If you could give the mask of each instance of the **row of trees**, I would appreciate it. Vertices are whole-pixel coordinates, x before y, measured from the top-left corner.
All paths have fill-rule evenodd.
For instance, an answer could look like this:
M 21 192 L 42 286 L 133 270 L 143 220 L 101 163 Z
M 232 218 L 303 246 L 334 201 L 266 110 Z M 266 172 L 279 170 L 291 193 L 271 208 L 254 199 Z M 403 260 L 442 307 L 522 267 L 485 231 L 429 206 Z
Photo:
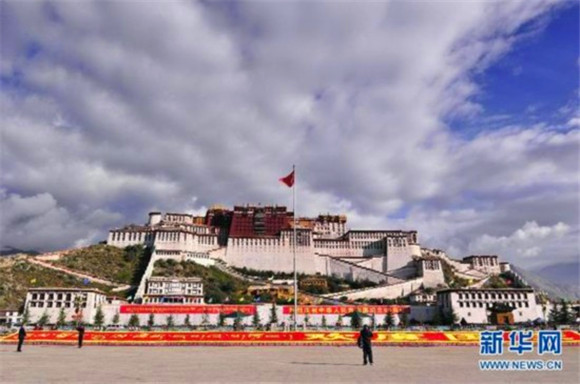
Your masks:
M 94 317 L 92 324 L 96 327 L 103 327 L 105 324 L 105 317 L 101 307 L 98 307 Z M 66 313 L 64 309 L 65 308 L 61 308 L 58 315 L 55 325 L 60 328 L 67 325 L 66 318 Z M 48 313 L 45 311 L 36 322 L 36 324 L 42 327 L 48 324 L 50 319 Z M 30 314 L 28 308 L 25 308 L 22 318 L 22 323 L 26 324 L 30 322 Z M 118 312 L 112 317 L 112 324 L 118 325 L 120 321 L 120 317 Z M 74 320 L 69 324 L 76 324 L 78 321 Z
M 361 327 L 363 322 L 363 316 L 368 316 L 359 312 L 355 312 L 350 315 L 350 326 L 356 329 Z M 93 326 L 100 328 L 105 326 L 105 317 L 101 307 L 98 307 L 92 322 Z M 61 308 L 55 324 L 58 328 L 67 326 L 65 309 Z M 384 328 L 392 328 L 395 324 L 395 320 L 393 314 L 389 313 L 385 317 L 383 324 Z M 278 318 L 275 305 L 272 305 L 268 324 L 278 324 Z M 264 325 L 257 310 L 253 315 L 252 320 L 252 326 L 257 327 Z M 128 324 L 131 327 L 139 327 L 141 326 L 139 317 L 134 313 L 130 318 Z M 36 323 L 40 326 L 44 326 L 48 324 L 49 320 L 49 315 L 45 312 L 41 316 Z M 147 320 L 146 327 L 151 328 L 161 324 L 156 324 L 154 314 L 150 314 Z M 165 326 L 172 328 L 176 326 L 174 317 L 171 315 L 165 318 Z M 202 316 L 201 326 L 206 327 L 210 326 L 209 314 L 205 312 Z M 402 313 L 399 319 L 399 325 L 404 326 L 408 325 L 408 317 L 407 313 Z M 226 315 L 220 313 L 218 319 L 217 326 L 225 326 Z M 112 317 L 110 325 L 118 325 L 120 321 L 120 316 L 118 312 Z M 234 317 L 234 327 L 239 328 L 242 324 L 242 315 Z M 184 320 L 183 326 L 190 328 L 193 327 L 189 313 Z M 28 308 L 26 308 L 23 314 L 23 323 L 28 323 L 30 319 Z M 340 327 L 344 326 L 344 320 L 342 315 L 340 315 L 335 325 Z M 371 321 L 371 325 L 373 328 L 378 326 L 375 315 L 370 315 Z M 328 327 L 327 318 L 323 315 L 321 321 L 322 327 Z M 304 325 L 310 325 L 310 317 L 307 313 L 304 318 Z
M 561 324 L 569 324 L 575 321 L 574 316 L 567 301 L 562 300 L 559 305 L 555 305 L 552 309 L 549 314 L 548 319 L 550 323 Z
M 350 318 L 350 325 L 353 329 L 357 329 L 361 327 L 363 322 L 363 317 L 354 313 Z M 140 318 L 135 314 L 130 317 L 128 324 L 129 327 L 141 327 Z M 383 324 L 384 328 L 390 328 L 395 325 L 395 321 L 393 315 L 388 313 Z M 259 327 L 263 325 L 258 312 L 255 312 L 252 319 L 252 326 Z M 155 323 L 154 315 L 150 313 L 146 325 L 147 329 L 160 325 Z M 170 316 L 166 317 L 166 322 L 165 326 L 172 328 L 176 326 L 174 318 L 171 314 Z M 242 326 L 242 316 L 234 317 L 233 326 L 236 330 Z M 217 326 L 221 327 L 225 325 L 225 315 L 220 314 L 218 318 Z M 201 326 L 206 327 L 210 326 L 209 318 L 204 314 L 202 318 Z M 188 328 L 192 327 L 190 316 L 186 315 L 183 325 Z M 407 326 L 407 315 L 403 314 L 398 325 L 403 326 Z M 336 326 L 340 327 L 344 326 L 344 320 L 342 315 L 339 315 Z M 321 326 L 328 327 L 326 316 L 322 315 Z M 378 327 L 374 314 L 371 318 L 371 327 Z M 310 325 L 310 319 L 307 314 L 304 319 L 304 325 Z M 275 318 L 274 321 L 270 321 L 269 324 L 278 324 Z

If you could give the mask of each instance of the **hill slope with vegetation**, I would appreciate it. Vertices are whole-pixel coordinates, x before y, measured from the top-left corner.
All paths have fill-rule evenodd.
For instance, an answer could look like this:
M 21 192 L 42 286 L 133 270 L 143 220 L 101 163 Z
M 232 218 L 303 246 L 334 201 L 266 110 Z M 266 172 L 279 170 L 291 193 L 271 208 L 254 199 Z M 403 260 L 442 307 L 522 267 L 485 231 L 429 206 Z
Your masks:
M 95 283 L 89 282 L 85 284 L 83 280 L 62 272 L 57 271 L 34 264 L 29 263 L 25 257 L 12 257 L 8 256 L 0 258 L 0 308 L 19 309 L 23 306 L 25 300 L 27 289 L 37 287 L 56 287 L 79 288 L 96 288 L 108 293 L 111 287 Z
M 151 250 L 141 245 L 129 246 L 123 249 L 107 245 L 99 244 L 80 249 L 73 250 L 65 255 L 60 259 L 53 263 L 75 271 L 83 272 L 89 275 L 97 277 L 114 282 L 123 284 L 138 285 L 142 275 L 146 268 L 150 258 Z
M 314 278 L 324 280 L 326 281 L 326 286 L 310 286 L 300 287 L 299 291 L 315 294 L 321 294 L 334 293 L 354 289 L 375 287 L 379 284 L 368 280 L 361 280 L 353 281 L 333 276 L 311 275 L 299 273 L 297 275 L 299 283 L 300 282 L 308 278 Z M 277 272 L 269 270 L 259 270 L 249 269 L 245 267 L 233 267 L 233 269 L 247 276 L 250 276 L 258 278 L 262 280 L 275 279 L 293 279 L 294 277 L 293 273 Z
M 222 303 L 226 302 L 235 303 L 249 303 L 254 299 L 245 293 L 249 285 L 244 281 L 236 278 L 224 272 L 213 266 L 205 267 L 192 261 L 177 261 L 170 259 L 167 260 L 159 260 L 155 262 L 154 268 L 152 276 L 181 277 L 198 277 L 202 279 L 204 286 L 204 298 L 206 303 Z

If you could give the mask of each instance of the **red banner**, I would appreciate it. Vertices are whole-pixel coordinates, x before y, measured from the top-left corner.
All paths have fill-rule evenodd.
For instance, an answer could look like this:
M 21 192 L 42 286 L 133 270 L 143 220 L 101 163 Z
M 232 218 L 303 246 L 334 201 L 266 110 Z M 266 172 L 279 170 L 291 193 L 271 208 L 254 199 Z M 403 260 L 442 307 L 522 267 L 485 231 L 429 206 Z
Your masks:
M 299 305 L 297 311 L 298 314 L 320 315 L 330 315 L 335 314 L 342 315 L 356 311 L 365 314 L 385 314 L 389 313 L 393 314 L 404 313 L 402 312 L 409 313 L 410 309 L 409 305 L 384 305 L 380 306 L 376 305 L 334 305 L 336 306 L 328 305 L 315 305 L 309 306 Z M 288 315 L 294 312 L 294 306 L 283 306 L 283 314 Z
M 87 331 L 84 338 L 85 344 L 90 345 L 226 345 L 336 345 L 355 346 L 359 332 L 336 332 L 322 331 L 300 332 L 184 332 L 161 332 L 129 331 L 99 332 Z M 479 345 L 479 331 L 428 331 L 424 332 L 402 331 L 376 331 L 373 337 L 374 346 L 401 345 L 429 346 L 438 345 Z M 64 344 L 75 345 L 79 334 L 75 331 L 29 331 L 25 341 L 26 344 Z M 576 331 L 562 331 L 563 346 L 580 346 L 580 334 Z M 18 340 L 18 332 L 0 338 L 0 344 L 4 343 L 15 344 Z M 534 343 L 538 340 L 535 332 L 533 339 Z M 504 343 L 508 343 L 509 339 L 504 336 Z
M 234 312 L 239 312 L 252 315 L 255 313 L 256 309 L 255 305 L 185 305 L 163 304 L 146 304 L 142 305 L 120 305 L 120 314 L 205 314 L 217 314 L 222 313 L 226 314 Z

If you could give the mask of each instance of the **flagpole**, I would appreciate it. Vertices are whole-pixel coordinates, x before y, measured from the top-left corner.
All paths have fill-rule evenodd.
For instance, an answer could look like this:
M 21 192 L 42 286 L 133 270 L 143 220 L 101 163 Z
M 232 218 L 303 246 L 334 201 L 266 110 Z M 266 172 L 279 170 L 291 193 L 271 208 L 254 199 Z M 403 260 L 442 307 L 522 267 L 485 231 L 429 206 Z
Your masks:
M 294 182 L 293 185 L 293 215 L 294 219 L 293 232 L 293 259 L 294 281 L 294 331 L 297 331 L 297 302 L 298 294 L 297 275 L 296 260 L 297 226 L 296 198 L 296 180 L 295 165 L 293 165 Z

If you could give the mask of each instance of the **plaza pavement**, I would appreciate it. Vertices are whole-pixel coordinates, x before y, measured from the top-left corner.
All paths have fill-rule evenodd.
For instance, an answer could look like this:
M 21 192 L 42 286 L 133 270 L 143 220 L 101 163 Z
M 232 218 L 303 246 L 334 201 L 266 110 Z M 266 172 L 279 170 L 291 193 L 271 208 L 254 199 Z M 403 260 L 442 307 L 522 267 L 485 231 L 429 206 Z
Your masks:
M 0 383 L 167 383 L 220 382 L 224 383 L 297 382 L 331 383 L 335 382 L 430 383 L 580 383 L 580 347 L 565 347 L 561 357 L 551 356 L 543 359 L 562 359 L 565 365 L 562 372 L 480 372 L 477 362 L 480 358 L 478 347 L 374 347 L 375 366 L 361 366 L 362 354 L 357 347 L 111 347 L 87 346 L 80 349 L 70 346 L 37 346 L 24 344 L 23 353 L 16 353 L 14 345 L 0 345 Z M 526 354 L 523 359 L 539 359 L 536 354 Z M 502 358 L 515 359 L 513 354 L 505 354 Z

